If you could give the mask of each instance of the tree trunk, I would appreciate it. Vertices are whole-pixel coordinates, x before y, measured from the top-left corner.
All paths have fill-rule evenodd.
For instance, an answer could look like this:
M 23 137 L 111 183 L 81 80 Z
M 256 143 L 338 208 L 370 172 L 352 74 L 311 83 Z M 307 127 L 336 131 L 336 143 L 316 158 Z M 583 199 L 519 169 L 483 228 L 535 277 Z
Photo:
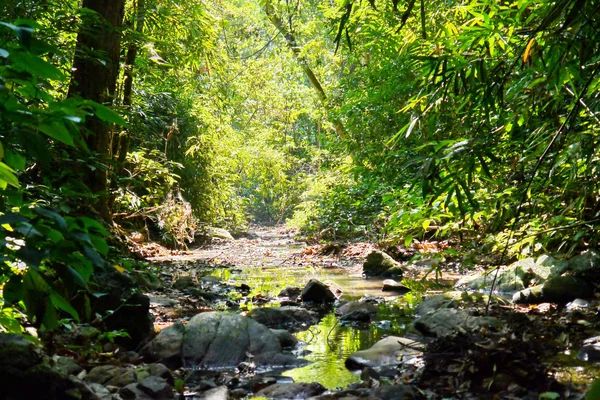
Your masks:
M 301 55 L 300 48 L 293 33 L 288 30 L 283 22 L 276 14 L 273 6 L 271 0 L 267 0 L 264 5 L 265 12 L 269 20 L 285 39 L 288 46 L 298 61 L 321 102 L 327 109 L 327 96 L 319 80 L 310 67 L 306 58 Z M 332 123 L 339 138 L 343 140 L 347 136 L 346 131 L 341 121 L 335 118 L 330 118 L 330 122 Z
M 128 132 L 123 132 L 118 136 L 118 141 L 113 152 L 115 157 L 114 173 L 110 185 L 112 193 L 109 196 L 109 210 L 112 211 L 115 199 L 114 193 L 117 188 L 117 179 L 122 173 L 124 169 L 126 158 L 130 145 L 130 136 Z M 132 104 L 134 71 L 134 67 L 138 49 L 138 38 L 134 37 L 128 47 L 125 63 L 123 93 L 123 106 L 129 111 Z M 146 13 L 145 0 L 137 0 L 135 17 L 136 21 L 134 23 L 136 34 L 142 34 Z
M 112 104 L 119 72 L 121 31 L 123 21 L 125 0 L 83 0 L 83 7 L 95 11 L 97 16 L 86 21 L 78 35 L 73 66 L 74 70 L 68 96 L 77 96 L 103 104 L 108 105 Z M 89 150 L 99 156 L 101 162 L 108 163 L 109 149 L 111 138 L 111 126 L 95 117 L 86 118 L 87 135 L 85 141 Z M 97 168 L 84 174 L 85 183 L 96 196 L 93 205 L 105 220 L 110 221 L 111 216 L 108 204 L 108 193 L 107 170 L 102 168 Z

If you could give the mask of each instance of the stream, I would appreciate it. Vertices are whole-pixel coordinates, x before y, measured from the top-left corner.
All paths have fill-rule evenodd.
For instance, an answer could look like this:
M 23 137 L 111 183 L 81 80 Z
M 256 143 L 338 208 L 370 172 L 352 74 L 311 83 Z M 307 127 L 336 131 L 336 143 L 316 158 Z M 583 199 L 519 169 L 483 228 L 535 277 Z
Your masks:
M 300 357 L 311 362 L 307 366 L 281 371 L 268 371 L 292 379 L 296 382 L 317 382 L 329 389 L 344 388 L 350 383 L 360 381 L 360 372 L 349 371 L 343 363 L 351 353 L 368 348 L 387 335 L 403 335 L 410 323 L 410 317 L 405 316 L 404 309 L 414 307 L 416 302 L 411 295 L 403 296 L 381 291 L 383 279 L 366 279 L 361 276 L 361 257 L 324 256 L 310 253 L 306 244 L 296 241 L 291 233 L 284 229 L 266 228 L 258 231 L 259 237 L 222 243 L 205 249 L 194 250 L 189 254 L 172 257 L 156 257 L 150 260 L 171 267 L 163 269 L 163 276 L 171 274 L 174 278 L 189 275 L 201 280 L 210 280 L 214 278 L 219 282 L 234 287 L 244 284 L 252 288 L 245 299 L 239 299 L 241 312 L 257 307 L 248 300 L 257 296 L 274 299 L 261 307 L 280 306 L 276 296 L 283 289 L 290 286 L 302 288 L 311 279 L 333 284 L 342 290 L 340 302 L 358 300 L 365 297 L 374 297 L 380 299 L 376 321 L 359 326 L 347 326 L 340 323 L 331 309 L 317 324 L 294 334 L 305 346 L 298 350 Z

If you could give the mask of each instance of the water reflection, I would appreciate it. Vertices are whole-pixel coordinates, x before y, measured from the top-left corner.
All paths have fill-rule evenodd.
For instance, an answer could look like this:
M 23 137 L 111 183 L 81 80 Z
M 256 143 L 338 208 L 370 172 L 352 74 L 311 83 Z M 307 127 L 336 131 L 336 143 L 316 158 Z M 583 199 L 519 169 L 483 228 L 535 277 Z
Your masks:
M 344 388 L 349 384 L 360 380 L 358 373 L 354 373 L 346 369 L 344 364 L 347 357 L 353 352 L 369 348 L 384 336 L 393 334 L 400 335 L 405 331 L 406 321 L 397 310 L 386 307 L 382 307 L 378 318 L 383 318 L 391 321 L 391 329 L 382 329 L 373 324 L 364 329 L 358 329 L 337 324 L 337 319 L 333 313 L 327 314 L 319 324 L 306 331 L 295 334 L 298 338 L 308 344 L 306 348 L 312 352 L 303 357 L 313 363 L 303 367 L 287 371 L 282 374 L 292 378 L 298 382 L 318 382 L 329 389 Z
M 307 343 L 306 349 L 311 353 L 300 356 L 312 362 L 308 366 L 285 371 L 282 375 L 293 378 L 297 382 L 318 382 L 329 389 L 344 388 L 349 384 L 360 380 L 359 374 L 347 370 L 344 363 L 347 357 L 353 352 L 369 348 L 386 335 L 402 335 L 410 323 L 409 318 L 405 316 L 401 308 L 404 303 L 402 297 L 379 306 L 377 320 L 384 322 L 379 324 L 371 323 L 361 329 L 340 325 L 334 313 L 327 314 L 318 324 L 305 331 L 295 334 L 300 340 Z M 394 296 L 381 291 L 382 279 L 363 279 L 359 273 L 353 273 L 347 269 L 319 269 L 311 267 L 270 267 L 266 268 L 220 269 L 198 271 L 199 275 L 212 275 L 231 284 L 245 283 L 251 287 L 250 298 L 259 294 L 266 296 L 277 296 L 282 289 L 289 286 L 303 287 L 310 279 L 317 279 L 324 282 L 331 281 L 343 290 L 342 300 L 356 300 L 366 296 Z

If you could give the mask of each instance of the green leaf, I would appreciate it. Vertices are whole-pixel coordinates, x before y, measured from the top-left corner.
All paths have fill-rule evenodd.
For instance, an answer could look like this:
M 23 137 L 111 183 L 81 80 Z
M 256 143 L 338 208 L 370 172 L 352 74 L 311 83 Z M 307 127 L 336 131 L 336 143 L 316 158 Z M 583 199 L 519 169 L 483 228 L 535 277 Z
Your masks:
M 63 123 L 58 121 L 54 121 L 49 124 L 41 124 L 38 126 L 38 130 L 44 133 L 51 138 L 59 141 L 70 146 L 74 146 L 74 142 L 72 137 Z
M 4 163 L 0 161 L 0 180 L 14 187 L 19 187 L 19 183 L 18 179 L 14 170 Z M 3 186 L 6 187 L 6 185 Z
M 94 110 L 95 115 L 102 120 L 110 123 L 114 123 L 122 126 L 126 126 L 127 124 L 126 120 L 123 117 L 113 110 L 103 105 L 93 102 L 89 101 L 85 104 L 89 104 Z
M 70 303 L 57 293 L 53 291 L 50 295 L 50 298 L 54 306 L 66 312 L 72 316 L 75 320 L 79 321 L 79 316 L 76 310 L 72 307 Z
M 94 246 L 97 251 L 104 256 L 108 256 L 109 247 L 106 241 L 101 237 L 94 235 L 90 235 L 90 239 Z
M 22 155 L 10 149 L 5 149 L 4 156 L 4 160 L 9 167 L 16 171 L 24 171 L 26 164 L 26 158 Z
M 5 285 L 3 289 L 3 297 L 5 301 L 9 304 L 13 304 L 17 303 L 23 299 L 24 293 L 23 284 L 21 275 L 13 275 L 10 279 Z
M 591 385 L 586 395 L 585 400 L 595 400 L 600 399 L 600 379 L 596 379 Z
M 404 244 L 404 245 L 407 249 L 410 246 L 413 240 L 413 236 L 409 234 L 405 237 Z
M 56 310 L 50 298 L 47 298 L 45 302 L 45 308 L 42 323 L 45 328 L 49 330 L 55 330 L 59 328 L 58 318 L 57 315 Z
M 62 229 L 67 229 L 67 224 L 64 218 L 59 214 L 55 211 L 50 209 L 39 207 L 37 207 L 33 209 L 37 213 L 48 218 L 56 222 L 58 226 Z

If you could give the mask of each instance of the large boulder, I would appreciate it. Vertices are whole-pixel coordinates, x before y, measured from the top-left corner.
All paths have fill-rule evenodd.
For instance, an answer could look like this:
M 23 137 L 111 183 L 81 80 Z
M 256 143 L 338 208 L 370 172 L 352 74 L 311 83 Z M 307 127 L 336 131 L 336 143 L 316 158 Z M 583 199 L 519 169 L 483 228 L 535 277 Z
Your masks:
M 508 266 L 504 266 L 479 273 L 464 277 L 455 284 L 455 288 L 473 290 L 490 289 L 495 277 L 496 279 L 494 289 L 503 292 L 511 292 L 523 290 L 523 289 L 543 282 L 552 274 L 553 267 L 548 257 L 536 261 L 532 258 L 520 260 Z
M 248 312 L 247 316 L 264 325 L 270 328 L 277 329 L 305 329 L 318 322 L 318 314 L 300 307 L 292 306 L 286 306 L 284 307 L 278 307 L 256 308 Z
M 355 370 L 370 367 L 374 368 L 398 365 L 403 362 L 406 362 L 413 358 L 421 355 L 424 347 L 422 343 L 406 338 L 393 336 L 389 336 L 375 343 L 371 348 L 353 353 L 346 359 L 345 364 L 348 369 Z
M 261 390 L 256 395 L 273 399 L 305 399 L 322 394 L 327 389 L 318 383 L 276 383 L 278 384 L 271 385 Z
M 440 308 L 418 319 L 413 323 L 413 327 L 421 334 L 425 336 L 442 337 L 448 336 L 458 332 L 471 332 L 479 330 L 483 328 L 490 330 L 497 330 L 501 328 L 501 323 L 498 319 L 491 317 L 486 317 L 474 316 L 464 310 L 448 308 Z
M 367 256 L 363 264 L 363 273 L 367 276 L 379 276 L 396 278 L 400 279 L 403 275 L 403 269 L 400 263 L 396 262 L 390 255 L 378 250 L 372 250 Z
M 65 376 L 54 370 L 43 361 L 41 350 L 21 335 L 0 334 L 0 390 L 2 399 L 13 400 L 43 399 L 52 400 L 64 400 L 78 398 L 81 394 L 74 383 Z
M 208 369 L 212 370 L 228 368 L 233 368 L 250 357 L 257 365 L 268 366 L 274 365 L 281 366 L 298 364 L 298 360 L 283 354 L 279 338 L 270 329 L 250 318 L 235 314 L 220 312 L 207 312 L 195 316 L 185 325 L 181 324 L 172 326 L 160 332 L 157 337 L 142 349 L 142 354 L 152 359 L 167 363 L 172 367 L 184 366 L 190 368 Z
M 333 303 L 337 298 L 336 294 L 332 288 L 328 285 L 315 279 L 311 279 L 306 285 L 303 289 L 301 294 L 301 298 L 303 302 L 312 303 Z
M 565 304 L 579 298 L 589 298 L 593 296 L 594 292 L 594 287 L 585 279 L 574 276 L 558 276 L 550 278 L 543 284 L 531 287 L 518 292 L 513 295 L 513 302 L 519 304 L 539 304 L 548 302 L 553 303 Z

